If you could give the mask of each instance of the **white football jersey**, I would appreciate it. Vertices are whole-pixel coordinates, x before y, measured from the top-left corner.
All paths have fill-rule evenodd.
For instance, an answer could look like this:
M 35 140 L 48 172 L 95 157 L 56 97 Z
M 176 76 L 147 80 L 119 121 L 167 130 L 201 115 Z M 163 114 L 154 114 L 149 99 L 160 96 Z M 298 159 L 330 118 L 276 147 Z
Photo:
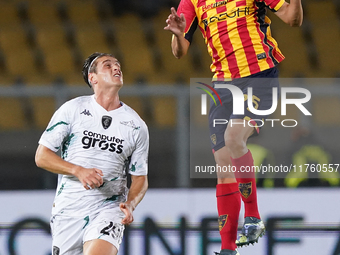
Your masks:
M 81 216 L 91 211 L 99 210 L 106 207 L 111 208 L 116 206 L 121 202 L 126 201 L 127 190 L 127 173 L 134 175 L 147 175 L 148 169 L 147 163 L 149 144 L 149 138 L 147 126 L 134 110 L 123 103 L 118 109 L 107 111 L 96 102 L 94 95 L 75 98 L 65 103 L 56 111 L 39 141 L 40 144 L 56 152 L 60 149 L 62 158 L 67 161 L 86 168 L 97 168 L 102 170 L 104 183 L 98 188 L 86 190 L 76 176 L 66 175 L 59 175 L 56 193 L 52 211 L 53 215 L 59 214 L 71 216 Z

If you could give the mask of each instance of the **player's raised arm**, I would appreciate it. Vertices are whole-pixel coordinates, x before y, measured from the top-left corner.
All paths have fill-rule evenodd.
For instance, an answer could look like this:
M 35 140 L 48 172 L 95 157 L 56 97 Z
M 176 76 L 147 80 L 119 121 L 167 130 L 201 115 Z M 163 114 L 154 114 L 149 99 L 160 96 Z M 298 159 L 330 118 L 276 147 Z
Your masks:
M 303 11 L 302 7 L 301 0 L 291 0 L 290 3 L 285 2 L 276 13 L 277 16 L 286 23 L 293 27 L 301 26 L 302 25 L 303 17 Z
M 167 25 L 164 29 L 172 32 L 173 34 L 172 42 L 171 43 L 172 51 L 175 57 L 179 59 L 180 58 L 186 55 L 187 52 L 190 45 L 189 41 L 185 39 L 184 35 L 186 24 L 186 20 L 184 16 L 184 14 L 180 14 L 180 16 L 178 16 L 174 7 L 171 8 L 171 13 L 166 21 Z

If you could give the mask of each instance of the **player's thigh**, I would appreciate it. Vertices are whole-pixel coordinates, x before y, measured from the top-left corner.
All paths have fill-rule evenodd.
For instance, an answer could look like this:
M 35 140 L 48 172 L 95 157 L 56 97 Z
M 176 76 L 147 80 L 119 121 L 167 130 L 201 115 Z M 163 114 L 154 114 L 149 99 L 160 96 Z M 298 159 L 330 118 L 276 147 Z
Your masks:
M 237 148 L 238 147 L 243 146 L 248 137 L 253 133 L 255 129 L 252 125 L 257 125 L 252 120 L 256 115 L 250 115 L 248 109 L 246 99 L 244 102 L 245 114 L 241 115 L 235 115 L 233 112 L 233 96 L 230 90 L 226 89 L 216 89 L 217 93 L 220 97 L 222 104 L 214 103 L 220 101 L 216 98 L 214 102 L 212 99 L 210 102 L 209 121 L 209 126 L 211 145 L 213 152 L 215 152 L 225 146 L 229 149 Z M 239 84 L 241 89 L 243 93 L 247 93 L 247 83 L 246 80 L 243 84 Z M 226 84 L 230 84 L 230 82 L 226 82 Z M 244 80 L 239 80 L 240 83 Z M 249 78 L 247 81 L 251 81 Z M 248 125 L 248 119 L 250 122 Z
M 111 243 L 104 240 L 98 239 L 94 239 L 96 240 L 91 240 L 84 243 L 84 255 L 116 255 L 118 252 L 117 248 Z
M 83 236 L 82 238 L 84 223 L 82 219 L 70 217 L 61 216 L 53 216 L 51 220 L 52 240 L 52 255 L 83 255 Z
M 209 127 L 211 147 L 214 154 L 216 152 L 225 146 L 225 141 L 224 137 L 225 131 L 228 125 L 229 120 L 232 113 L 232 97 L 231 93 L 226 93 L 230 91 L 223 89 L 216 89 L 220 95 L 222 101 L 222 105 L 218 103 L 217 105 L 211 100 L 210 104 L 209 119 Z
M 275 68 L 273 68 L 248 77 L 242 78 L 232 82 L 242 90 L 244 97 L 244 113 L 240 115 L 232 113 L 225 133 L 225 138 L 226 146 L 232 150 L 232 151 L 244 148 L 247 140 L 250 136 L 257 135 L 264 124 L 266 119 L 269 115 L 263 112 L 272 108 L 274 98 L 275 99 L 278 95 L 273 94 L 275 88 L 278 94 L 279 85 L 279 81 L 277 77 L 277 72 Z M 249 108 L 253 105 L 253 109 Z
M 255 128 L 251 125 L 248 125 L 246 120 L 244 119 L 230 119 L 230 120 L 224 134 L 225 144 L 227 148 L 230 152 L 230 156 L 234 157 L 234 158 L 239 156 L 237 154 L 235 157 L 235 151 L 240 151 L 241 155 L 240 156 L 247 152 L 246 143 L 248 138 L 255 132 Z
M 121 221 L 124 217 L 123 213 L 118 207 L 111 209 L 104 209 L 100 212 L 96 216 L 93 220 L 91 220 L 86 228 L 83 239 L 84 245 L 84 254 L 88 255 L 103 254 L 113 255 L 118 251 L 123 238 L 124 226 Z M 100 244 L 104 244 L 101 248 Z

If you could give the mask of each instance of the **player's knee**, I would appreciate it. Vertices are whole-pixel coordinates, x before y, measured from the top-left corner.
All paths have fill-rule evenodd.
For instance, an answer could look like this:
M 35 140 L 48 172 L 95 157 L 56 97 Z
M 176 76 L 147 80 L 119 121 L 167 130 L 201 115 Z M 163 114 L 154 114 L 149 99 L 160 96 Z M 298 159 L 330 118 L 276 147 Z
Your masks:
M 244 140 L 237 136 L 231 135 L 226 135 L 225 138 L 225 144 L 229 152 L 242 151 L 243 151 L 246 146 L 246 144 Z

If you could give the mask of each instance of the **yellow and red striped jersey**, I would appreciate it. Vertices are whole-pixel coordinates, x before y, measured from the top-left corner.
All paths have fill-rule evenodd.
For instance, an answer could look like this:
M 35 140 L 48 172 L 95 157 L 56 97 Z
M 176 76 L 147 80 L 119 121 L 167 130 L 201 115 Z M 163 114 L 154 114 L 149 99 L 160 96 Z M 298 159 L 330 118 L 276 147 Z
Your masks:
M 228 0 L 224 1 L 216 0 L 181 0 L 177 12 L 179 16 L 182 12 L 186 18 L 185 38 L 191 42 L 194 31 L 199 27 L 205 40 L 209 54 L 212 58 L 211 71 L 214 72 L 214 80 L 234 79 L 251 75 L 273 67 L 284 59 L 284 57 L 278 47 L 277 43 L 271 35 L 270 26 L 271 21 L 266 15 L 266 7 L 275 12 L 284 4 L 285 0 Z

